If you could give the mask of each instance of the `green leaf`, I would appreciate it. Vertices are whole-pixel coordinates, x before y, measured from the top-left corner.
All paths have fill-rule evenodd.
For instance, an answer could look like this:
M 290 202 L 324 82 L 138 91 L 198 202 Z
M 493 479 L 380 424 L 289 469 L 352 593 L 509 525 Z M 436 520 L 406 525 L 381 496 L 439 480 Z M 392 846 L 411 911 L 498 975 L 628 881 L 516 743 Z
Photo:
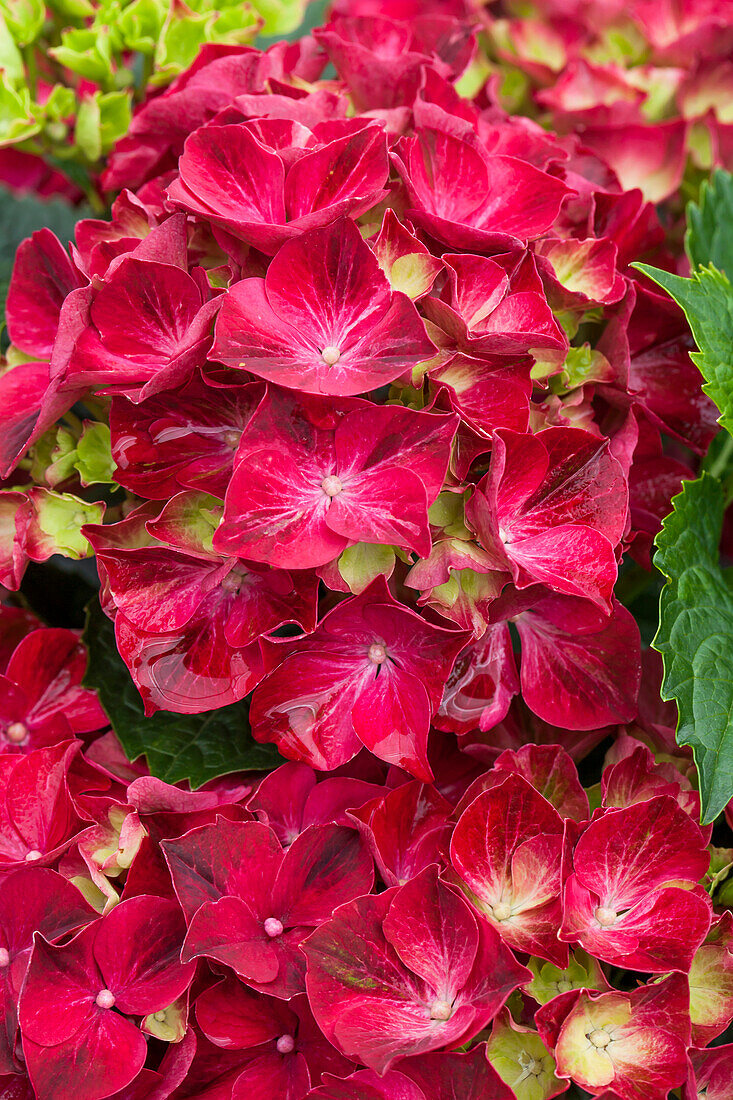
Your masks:
M 270 771 L 284 762 L 273 745 L 256 743 L 251 736 L 246 703 L 239 703 L 197 715 L 184 715 L 160 711 L 146 718 L 140 696 L 116 648 L 113 625 L 104 614 L 96 597 L 88 607 L 84 639 L 89 650 L 89 664 L 83 684 L 96 691 L 127 756 L 133 760 L 145 755 L 152 774 L 171 784 L 188 779 L 193 789 L 219 776 L 240 771 Z
M 131 94 L 126 91 L 114 91 L 105 93 L 98 91 L 80 101 L 75 128 L 75 139 L 78 146 L 89 161 L 94 162 L 110 150 L 119 139 L 127 133 L 131 120 Z
M 702 390 L 714 401 L 721 413 L 720 423 L 733 435 L 733 287 L 727 276 L 713 267 L 701 269 L 688 279 L 642 264 L 635 264 L 637 268 L 670 294 L 683 310 L 689 322 L 699 352 L 691 356 L 706 381 Z
M 44 114 L 47 120 L 59 122 L 66 119 L 76 112 L 76 96 L 73 90 L 60 84 L 56 84 L 43 105 Z
M 177 19 L 169 16 L 158 40 L 155 56 L 155 66 L 158 71 L 153 79 L 153 83 L 166 82 L 190 65 L 204 43 L 208 40 L 210 27 L 214 17 L 209 13 L 189 15 L 186 19 Z
M 22 47 L 31 44 L 38 36 L 45 22 L 45 5 L 43 0 L 0 0 L 0 10 L 18 46 Z
M 49 54 L 65 67 L 106 89 L 113 83 L 111 43 L 109 33 L 104 27 L 71 29 L 63 32 L 61 46 L 50 49 Z
M 102 154 L 108 153 L 117 142 L 121 138 L 128 132 L 132 119 L 131 96 L 130 91 L 114 91 L 99 95 L 100 117 L 100 130 Z
M 685 244 L 692 268 L 705 267 L 711 264 L 733 279 L 733 235 L 730 228 L 733 223 L 733 174 L 718 169 L 710 180 L 702 183 L 698 204 L 690 203 L 687 208 L 688 229 L 686 233 Z
M 82 99 L 79 105 L 74 132 L 75 142 L 81 152 L 88 161 L 95 162 L 101 155 L 102 146 L 101 137 L 101 115 L 99 101 L 99 92 L 93 95 Z
M 287 34 L 299 28 L 304 16 L 305 0 L 252 0 L 252 5 L 254 9 L 264 20 L 262 31 L 265 35 L 274 36 Z
M 122 36 L 126 48 L 149 55 L 154 53 L 158 39 L 165 21 L 167 6 L 160 0 L 135 0 L 121 14 L 117 22 L 117 28 Z
M 48 0 L 48 7 L 68 21 L 82 21 L 94 15 L 94 4 L 87 0 Z
M 24 67 L 22 58 L 12 34 L 4 18 L 0 15 L 0 69 L 4 70 L 4 77 L 14 83 L 21 81 L 24 77 Z
M 661 692 L 665 700 L 676 699 L 679 711 L 677 742 L 692 747 L 699 775 L 703 824 L 714 820 L 733 796 L 733 594 L 719 563 L 719 545 L 725 505 L 721 482 L 705 473 L 699 480 L 685 482 L 682 493 L 673 499 L 673 512 L 667 517 L 656 540 L 657 552 L 653 561 L 667 580 L 660 599 L 660 626 L 652 646 L 663 655 L 664 677 Z
M 16 91 L 6 81 L 0 81 L 0 147 L 19 143 L 36 134 L 41 128 L 41 124 L 34 116 L 28 89 L 24 87 Z

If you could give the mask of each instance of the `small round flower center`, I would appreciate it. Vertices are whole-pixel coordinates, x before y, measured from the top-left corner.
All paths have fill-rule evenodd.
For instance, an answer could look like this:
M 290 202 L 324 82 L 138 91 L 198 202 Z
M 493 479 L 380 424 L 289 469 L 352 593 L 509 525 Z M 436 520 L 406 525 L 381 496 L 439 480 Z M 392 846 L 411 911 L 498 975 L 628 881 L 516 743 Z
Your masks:
M 96 1002 L 97 1006 L 103 1009 L 110 1009 L 114 1006 L 116 999 L 114 994 L 110 990 L 105 988 L 98 993 L 96 997 Z
M 451 1018 L 453 1010 L 451 1003 L 443 999 L 436 999 L 430 1007 L 430 1019 L 441 1021 L 446 1021 Z
M 336 346 L 330 345 L 323 348 L 321 352 L 322 360 L 329 366 L 333 366 L 339 361 L 341 354 L 341 350 Z
M 241 437 L 241 432 L 234 430 L 228 430 L 223 435 L 223 440 L 225 444 L 233 450 L 236 450 L 239 444 Z
M 594 915 L 599 924 L 603 927 L 609 927 L 615 923 L 617 918 L 617 914 L 615 910 L 603 906 L 596 908 Z
M 38 860 L 42 858 L 42 853 L 37 850 L 29 850 L 25 857 L 25 861 L 29 862 L 33 862 Z
M 375 643 L 369 646 L 368 657 L 371 662 L 375 664 L 381 664 L 386 660 L 387 654 L 386 648 L 383 644 Z
M 264 929 L 266 933 L 271 939 L 282 935 L 284 928 L 282 923 L 278 918 L 270 917 L 264 921 Z
M 512 541 L 511 536 L 507 531 L 500 527 L 498 532 L 501 540 L 504 544 L 508 544 Z
M 557 986 L 558 992 L 561 994 L 566 993 L 572 990 L 573 986 L 571 982 L 565 979 L 558 981 Z
M 279 1054 L 291 1054 L 295 1047 L 295 1040 L 291 1035 L 285 1034 L 277 1038 L 276 1047 Z
M 321 481 L 321 489 L 330 499 L 336 496 L 343 490 L 343 485 L 340 479 L 335 475 L 328 475 Z
M 542 1063 L 537 1061 L 529 1052 L 522 1050 L 519 1055 L 518 1060 L 521 1067 L 524 1073 L 524 1078 L 531 1076 L 539 1077 L 543 1071 L 543 1067 Z
M 611 1041 L 611 1037 L 607 1031 L 600 1029 L 598 1029 L 591 1032 L 588 1036 L 588 1038 L 595 1047 L 603 1049 L 609 1045 Z
M 161 1023 L 166 1020 L 166 1014 L 165 1010 L 159 1010 L 153 1014 L 153 1017 L 156 1022 Z
M 492 916 L 498 921 L 506 921 L 511 915 L 511 905 L 507 902 L 499 902 L 492 907 Z
M 0 968 L 4 968 L 8 966 L 10 962 L 10 958 L 9 951 L 5 948 L 0 948 Z
M 23 722 L 17 721 L 8 725 L 5 731 L 6 739 L 13 744 L 21 744 L 26 738 L 29 732 L 27 727 Z

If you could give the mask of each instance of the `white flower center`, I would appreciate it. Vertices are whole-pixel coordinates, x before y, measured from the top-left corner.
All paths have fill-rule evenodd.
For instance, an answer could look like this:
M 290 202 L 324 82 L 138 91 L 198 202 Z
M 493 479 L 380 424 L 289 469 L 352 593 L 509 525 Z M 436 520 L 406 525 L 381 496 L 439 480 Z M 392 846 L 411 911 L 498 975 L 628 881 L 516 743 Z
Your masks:
M 8 966 L 10 962 L 10 958 L 9 951 L 5 948 L 0 948 L 0 968 L 4 968 Z
M 341 350 L 336 346 L 330 345 L 323 348 L 321 352 L 321 356 L 324 362 L 329 366 L 333 366 L 339 361 L 341 354 Z
M 603 1049 L 609 1045 L 611 1041 L 611 1037 L 607 1031 L 600 1029 L 598 1029 L 591 1032 L 588 1036 L 588 1038 L 595 1047 Z
M 386 660 L 387 654 L 386 648 L 383 644 L 375 643 L 369 647 L 368 654 L 368 659 L 375 664 L 381 664 Z
M 596 909 L 594 914 L 595 918 L 602 927 L 610 927 L 616 922 L 618 914 L 613 909 L 601 906 Z
M 343 490 L 343 485 L 340 479 L 335 475 L 328 475 L 322 480 L 321 485 L 322 490 L 328 497 L 332 498 L 338 495 Z
M 281 1054 L 289 1054 L 295 1049 L 295 1039 L 290 1035 L 286 1034 L 279 1037 L 276 1043 L 276 1049 Z
M 96 1003 L 98 1007 L 105 1009 L 110 1009 L 114 1006 L 116 999 L 114 994 L 110 990 L 105 988 L 98 993 L 96 997 Z
M 511 905 L 507 902 L 500 902 L 492 906 L 492 914 L 495 920 L 500 921 L 504 921 L 510 918 L 511 914 Z
M 42 858 L 42 853 L 37 850 L 30 850 L 25 857 L 25 861 L 29 862 L 33 862 L 38 860 Z
M 5 734 L 8 741 L 13 744 L 20 744 L 25 740 L 28 735 L 28 727 L 22 722 L 18 721 L 10 724 L 6 729 Z
M 264 929 L 269 938 L 279 937 L 283 933 L 284 929 L 282 922 L 278 919 L 273 917 L 269 917 L 264 922 Z
M 436 999 L 430 1007 L 430 1018 L 434 1020 L 443 1021 L 447 1021 L 452 1015 L 453 1009 L 451 1003 L 443 999 Z

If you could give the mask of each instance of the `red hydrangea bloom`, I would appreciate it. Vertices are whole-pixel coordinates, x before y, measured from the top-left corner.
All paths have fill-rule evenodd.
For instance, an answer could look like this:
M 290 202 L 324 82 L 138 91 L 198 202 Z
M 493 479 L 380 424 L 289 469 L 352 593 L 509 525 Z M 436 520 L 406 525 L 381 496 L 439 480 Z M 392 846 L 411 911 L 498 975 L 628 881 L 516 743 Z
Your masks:
M 490 615 L 500 620 L 461 653 L 447 682 L 443 700 L 434 724 L 468 738 L 477 730 L 490 731 L 504 720 L 520 687 L 523 701 L 543 722 L 563 728 L 587 731 L 634 718 L 641 675 L 638 627 L 629 612 L 614 600 L 610 618 L 585 599 L 555 595 L 533 587 L 521 593 L 507 589 L 490 608 Z M 521 668 L 519 677 L 507 619 L 514 621 L 522 642 Z
M 480 545 L 488 552 L 490 567 L 510 571 L 518 588 L 539 582 L 558 592 L 588 598 L 607 609 L 618 570 L 614 550 L 625 528 L 627 507 L 623 470 L 604 444 L 590 434 L 569 428 L 551 428 L 534 436 L 498 430 L 488 473 L 478 486 L 467 507 L 467 520 L 476 529 Z
M 109 609 L 114 615 L 118 645 L 150 712 L 160 707 L 189 713 L 220 706 L 242 698 L 263 675 L 259 637 L 295 619 L 306 629 L 312 629 L 315 618 L 315 580 L 302 573 L 296 580 L 286 571 L 269 571 L 217 553 L 210 548 L 211 526 L 205 518 L 210 500 L 196 493 L 175 496 L 156 519 L 145 508 L 116 525 L 85 529 L 104 570 Z
M 267 1100 L 274 1096 L 287 1100 L 302 1100 L 325 1073 L 340 1075 L 349 1073 L 354 1064 L 337 1052 L 317 1027 L 304 996 L 297 996 L 286 1002 L 269 998 L 248 989 L 236 979 L 230 977 L 204 992 L 196 1001 L 196 1018 L 200 1028 L 210 1041 L 223 1049 L 244 1051 L 246 1059 L 232 1089 L 232 1100 Z
M 496 430 L 504 428 L 525 433 L 529 424 L 529 399 L 532 387 L 529 378 L 529 362 L 526 358 L 508 366 L 502 364 L 508 361 L 495 357 L 490 370 L 486 360 L 473 358 L 457 352 L 446 363 L 430 369 L 428 376 L 440 406 L 446 405 L 461 416 L 462 423 L 459 430 L 454 465 L 457 476 L 465 476 L 476 457 L 485 454 Z M 440 337 L 432 330 L 437 341 Z
M 29 559 L 27 552 L 28 533 L 33 519 L 33 506 L 27 495 L 23 492 L 5 491 L 0 494 L 0 584 L 11 591 L 17 591 L 20 587 Z
M 345 776 L 321 778 L 313 769 L 302 763 L 285 763 L 264 778 L 247 802 L 247 807 L 261 821 L 273 830 L 283 847 L 289 847 L 297 837 L 311 825 L 335 824 L 345 826 L 353 825 L 349 811 L 382 794 L 383 789 L 380 785 Z
M 10 659 L 21 640 L 28 634 L 42 626 L 41 620 L 30 610 L 0 604 L 0 674 L 4 674 L 7 670 L 7 666 Z
M 236 386 L 210 386 L 205 377 L 196 376 L 180 390 L 151 398 L 136 405 L 125 398 L 114 398 L 110 412 L 111 448 L 116 467 L 115 480 L 142 498 L 167 500 L 185 487 L 223 498 L 230 479 L 234 456 L 242 431 L 261 400 L 264 390 L 261 384 L 246 383 Z
M 81 682 L 87 666 L 87 654 L 77 635 L 66 629 L 39 629 L 27 634 L 15 648 L 0 679 L 0 741 L 3 751 L 29 751 L 34 748 L 67 740 L 77 733 L 85 733 L 105 727 L 108 721 L 94 693 L 81 687 Z
M 451 841 L 451 860 L 473 903 L 512 948 L 547 960 L 562 968 L 567 965 L 567 947 L 557 939 L 562 918 L 561 899 L 561 864 L 563 852 L 563 821 L 553 806 L 519 775 L 509 774 L 497 777 L 499 783 L 475 797 L 459 817 Z
M 429 295 L 421 302 L 426 315 L 442 334 L 434 339 L 442 346 L 453 347 L 472 357 L 519 357 L 534 349 L 547 348 L 563 351 L 567 346 L 567 339 L 552 313 L 543 292 L 541 280 L 531 262 L 518 264 L 511 256 L 507 258 L 508 273 L 500 263 L 484 257 L 459 254 L 445 254 L 442 258 L 447 278 L 440 296 Z
M 323 46 L 349 91 L 351 99 L 358 111 L 383 110 L 412 105 L 422 82 L 425 63 L 448 78 L 459 76 L 471 59 L 475 46 L 472 26 L 442 14 L 425 15 L 421 8 L 416 18 L 407 22 L 384 18 L 382 12 L 366 15 L 356 14 L 351 18 L 336 18 L 325 28 L 316 30 L 314 37 Z
M 213 539 L 215 549 L 282 568 L 308 568 L 328 563 L 354 541 L 395 544 L 425 555 L 431 549 L 427 510 L 443 484 L 457 423 L 456 417 L 412 411 L 393 406 L 376 407 L 365 402 L 334 403 L 271 389 L 242 433 L 226 498 L 224 516 Z
M 74 633 L 47 627 L 19 610 L 0 614 L 0 983 L 0 1093 L 10 1099 L 167 1100 L 546 1100 L 569 1086 L 607 1100 L 661 1100 L 673 1089 L 689 1100 L 706 1087 L 727 1100 L 729 1054 L 704 1052 L 733 1015 L 727 824 L 701 828 L 692 753 L 675 745 L 676 706 L 660 703 L 661 661 L 640 652 L 639 628 L 612 592 L 624 554 L 648 568 L 654 537 L 681 481 L 694 474 L 717 428 L 681 311 L 641 283 L 635 260 L 681 271 L 679 172 L 694 184 L 710 163 L 732 159 L 731 0 L 683 5 L 548 0 L 530 17 L 465 1 L 335 0 L 332 22 L 314 35 L 264 51 L 209 43 L 188 71 L 137 106 L 130 134 L 113 153 L 106 181 L 122 190 L 108 220 L 84 219 L 68 251 L 45 230 L 21 248 L 8 299 L 11 346 L 0 390 L 0 583 L 18 590 L 26 564 L 57 551 L 49 529 L 59 494 L 108 500 L 107 521 L 83 529 L 97 555 L 101 602 L 147 711 L 209 712 L 238 701 L 258 740 L 274 742 L 290 760 L 272 772 L 170 784 L 132 763 L 80 679 L 85 661 Z
M 601 778 L 602 800 L 603 806 L 609 808 L 620 808 L 636 804 L 658 795 L 671 795 L 697 824 L 700 820 L 701 814 L 699 792 L 693 789 L 690 780 L 671 763 L 656 763 L 653 753 L 644 745 L 630 741 L 628 754 L 623 756 L 616 762 L 610 761 Z
M 580 821 L 587 820 L 589 810 L 588 795 L 581 785 L 576 764 L 568 752 L 560 744 L 539 744 L 533 743 L 524 745 L 517 750 L 507 749 L 497 755 L 491 770 L 479 775 L 468 787 L 455 808 L 458 815 L 483 791 L 503 783 L 506 773 L 516 774 L 522 777 L 555 808 L 562 817 Z
M 178 175 L 167 191 L 176 206 L 203 217 L 267 254 L 274 255 L 283 243 L 349 213 L 354 218 L 383 199 L 389 170 L 385 131 L 372 120 L 336 119 L 319 123 L 310 130 L 300 122 L 283 118 L 261 118 L 251 122 L 203 127 L 190 136 L 180 157 Z
M 0 883 L 0 1003 L 0 1073 L 19 1073 L 21 1066 L 16 1056 L 17 1010 L 18 999 L 26 972 L 35 932 L 39 933 L 51 943 L 96 918 L 97 914 L 85 901 L 77 889 L 51 869 L 30 867 L 13 872 Z
M 424 1100 L 424 1095 L 420 1087 L 397 1070 L 391 1070 L 383 1075 L 370 1070 L 362 1069 L 346 1078 L 337 1078 L 327 1074 L 323 1084 L 309 1092 L 307 1100 Z
M 570 1079 L 597 1096 L 604 1095 L 607 1087 L 622 1100 L 665 1100 L 671 1088 L 683 1083 L 687 1075 L 686 1049 L 690 1039 L 687 988 L 685 978 L 674 975 L 661 983 L 642 986 L 627 994 L 613 992 L 596 994 L 583 991 L 560 998 L 541 1009 L 538 1018 L 550 1025 L 544 1027 L 545 1037 L 552 1036 L 558 1076 Z
M 348 1056 L 356 1058 L 382 1074 L 399 1058 L 458 1044 L 478 1033 L 499 1009 L 510 992 L 524 981 L 526 973 L 488 924 L 475 918 L 466 902 L 438 878 L 435 870 L 428 869 L 405 885 L 344 905 L 308 939 L 303 948 L 308 961 L 307 990 L 312 1010 L 326 1037 Z
M 163 841 L 162 846 L 188 926 L 182 956 L 185 960 L 207 957 L 229 966 L 251 987 L 286 1000 L 303 989 L 304 959 L 299 946 L 312 928 L 328 919 L 335 908 L 372 888 L 373 864 L 354 831 L 331 825 L 309 827 L 284 852 L 273 831 L 257 821 L 230 822 L 220 818 L 215 823 L 195 829 L 176 840 Z
M 190 275 L 187 269 L 185 245 L 185 221 L 182 217 L 167 222 L 139 245 L 132 254 L 124 254 L 110 265 L 103 283 L 92 295 L 83 319 L 85 323 L 66 362 L 59 365 L 65 385 L 91 386 L 139 400 L 186 381 L 195 367 L 202 364 L 211 345 L 211 324 L 221 299 L 214 297 L 203 273 Z
M 80 742 L 65 742 L 53 746 L 38 748 L 25 755 L 0 753 L 0 866 L 7 870 L 32 863 L 43 865 L 53 862 L 74 840 L 84 827 L 69 789 L 68 775 L 71 765 L 81 746 Z
M 36 232 L 19 246 L 9 286 L 6 306 L 8 329 L 12 343 L 22 352 L 33 358 L 49 361 L 57 335 L 61 308 L 67 295 L 87 282 L 55 235 L 45 228 Z
M 373 583 L 361 596 L 345 601 L 328 614 L 313 633 L 291 643 L 279 643 L 271 655 L 276 666 L 258 687 L 253 695 L 250 718 L 256 739 L 275 742 L 285 755 L 311 763 L 314 767 L 332 769 L 353 758 L 363 744 L 381 758 L 405 768 L 418 778 L 433 779 L 426 753 L 429 725 L 455 657 L 467 639 L 464 634 L 433 626 L 393 599 L 383 580 Z
M 478 1043 L 465 1052 L 448 1051 L 418 1055 L 400 1062 L 400 1071 L 421 1086 L 426 1100 L 433 1097 L 437 1100 L 481 1100 L 485 1096 L 490 1096 L 495 1100 L 513 1100 L 514 1093 L 502 1080 L 489 1061 L 486 1044 Z
M 554 221 L 570 189 L 563 183 L 517 157 L 488 153 L 470 124 L 431 105 L 424 107 L 414 136 L 402 138 L 393 157 L 409 196 L 408 216 L 425 231 L 451 247 L 480 252 L 508 251 L 546 232 Z
M 313 57 L 313 51 L 301 50 L 299 42 L 291 46 L 284 42 L 279 42 L 266 51 L 244 46 L 204 44 L 193 64 L 176 78 L 161 94 L 153 96 L 135 113 L 129 130 L 112 152 L 103 178 L 105 187 L 112 192 L 124 187 L 137 187 L 156 176 L 175 168 L 187 137 L 239 97 L 263 92 L 270 80 L 277 82 L 302 79 L 308 81 L 317 79 L 323 63 Z
M 436 353 L 413 304 L 405 294 L 393 292 L 374 255 L 353 222 L 344 218 L 322 229 L 314 229 L 285 244 L 270 263 L 265 278 L 243 279 L 227 292 L 217 321 L 212 358 L 297 390 L 341 396 L 356 395 L 390 381 Z
M 610 616 L 603 613 L 587 599 L 548 593 L 531 588 L 520 594 L 506 589 L 491 611 L 498 620 L 514 619 L 522 644 L 520 682 L 524 701 L 543 721 L 566 728 L 588 730 L 614 723 L 629 721 L 635 716 L 641 674 L 639 630 L 631 614 L 614 599 Z M 503 645 L 501 652 L 507 661 L 511 650 Z
M 701 831 L 670 795 L 662 795 L 623 809 L 597 812 L 575 842 L 568 862 L 569 876 L 564 884 L 562 940 L 580 944 L 594 956 L 615 965 L 640 971 L 665 972 L 674 969 L 688 971 L 695 952 L 707 934 L 711 915 L 707 896 L 696 885 L 707 869 L 709 857 Z
M 370 237 L 368 241 L 378 260 L 380 267 L 395 290 L 401 290 L 413 300 L 418 300 L 429 292 L 443 268 L 442 260 L 432 255 L 425 244 L 419 239 L 410 223 L 403 224 L 389 207 L 385 212 L 380 229 L 376 237 Z
M 15 347 L 33 362 L 19 363 L 0 376 L 0 476 L 8 476 L 30 446 L 70 408 L 77 396 L 55 395 L 49 387 L 49 363 L 58 338 L 63 305 L 86 284 L 86 279 L 53 233 L 45 228 L 38 231 L 20 245 L 12 272 L 6 305 L 8 330 Z
M 520 686 L 510 633 L 504 622 L 487 627 L 481 637 L 467 646 L 459 656 L 447 681 L 440 709 L 433 721 L 438 728 L 458 734 L 469 733 L 477 729 L 483 731 L 492 729 L 506 717 L 513 697 L 519 693 Z
M 185 925 L 178 907 L 167 899 L 143 895 L 123 902 L 102 919 L 92 923 L 65 946 L 55 947 L 37 934 L 21 998 L 19 1014 L 29 1075 L 37 1093 L 49 1100 L 68 1096 L 68 1083 L 73 1080 L 75 1095 L 82 1100 L 96 1100 L 128 1085 L 140 1071 L 146 1058 L 146 1039 L 128 1016 L 146 1015 L 164 1009 L 187 989 L 195 972 L 192 964 L 180 964 L 179 957 Z
M 359 826 L 361 835 L 373 856 L 381 878 L 387 886 L 402 886 L 429 866 L 447 863 L 447 852 L 452 826 L 449 820 L 452 810 L 451 804 L 432 786 L 412 781 L 367 802 L 349 815 Z
M 705 1050 L 692 1048 L 688 1052 L 690 1064 L 688 1081 L 682 1092 L 683 1100 L 696 1100 L 701 1094 L 708 1100 L 725 1100 L 733 1071 L 733 1043 Z
M 308 1094 L 308 1100 L 484 1100 L 487 1096 L 494 1100 L 515 1100 L 515 1095 L 501 1080 L 487 1059 L 485 1044 L 477 1044 L 464 1054 L 453 1051 L 424 1054 L 400 1060 L 398 1067 L 380 1075 L 371 1070 L 360 1070 L 345 1079 L 338 1080 L 328 1074 L 324 1079 L 328 1082 Z

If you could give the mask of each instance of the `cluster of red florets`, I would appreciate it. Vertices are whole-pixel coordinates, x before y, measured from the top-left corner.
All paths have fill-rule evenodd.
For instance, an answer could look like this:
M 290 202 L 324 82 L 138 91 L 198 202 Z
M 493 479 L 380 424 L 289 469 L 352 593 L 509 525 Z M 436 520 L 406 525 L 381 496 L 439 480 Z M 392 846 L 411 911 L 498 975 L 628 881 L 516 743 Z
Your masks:
M 86 657 L 73 631 L 43 628 L 29 614 L 5 608 L 0 615 L 3 744 L 0 814 L 0 1088 L 4 1097 L 62 1100 L 72 1087 L 77 1100 L 230 1097 L 234 1100 L 532 1100 L 559 1095 L 572 1081 L 609 1100 L 653 1100 L 677 1086 L 723 1100 L 733 1065 L 733 1045 L 705 1049 L 733 1020 L 733 931 L 730 912 L 711 905 L 710 829 L 699 828 L 699 799 L 688 778 L 692 763 L 673 748 L 674 709 L 660 704 L 652 664 L 635 724 L 618 730 L 597 789 L 583 790 L 576 763 L 593 743 L 553 730 L 531 745 L 504 723 L 491 766 L 461 751 L 451 736 L 437 735 L 430 748 L 436 783 L 426 784 L 368 754 L 325 777 L 304 763 L 287 762 L 264 778 L 242 775 L 216 780 L 195 792 L 165 783 L 125 759 L 94 694 L 80 687 Z
M 312 38 L 266 51 L 209 46 L 190 71 L 142 108 L 109 165 L 107 185 L 124 187 L 109 222 L 81 221 L 70 256 L 47 230 L 22 245 L 8 295 L 8 326 L 18 363 L 1 378 L 1 582 L 17 590 L 26 564 L 54 553 L 46 485 L 27 486 L 25 456 L 76 403 L 107 410 L 117 486 L 105 522 L 82 528 L 98 559 L 102 603 L 147 711 L 206 712 L 249 697 L 252 732 L 291 760 L 265 779 L 220 780 L 197 792 L 169 786 L 126 763 L 95 702 L 79 685 L 84 656 L 71 632 L 30 629 L 5 669 L 0 902 L 6 1028 L 1 1068 L 39 1100 L 76 1096 L 414 1100 L 553 1097 L 573 1082 L 609 1099 L 653 1100 L 684 1084 L 686 1096 L 730 1078 L 732 1048 L 703 1049 L 733 1018 L 731 917 L 711 904 L 710 830 L 701 829 L 689 757 L 674 746 L 674 714 L 658 700 L 659 670 L 648 654 L 644 685 L 638 626 L 613 594 L 622 555 L 648 565 L 650 545 L 673 496 L 714 434 L 717 411 L 702 394 L 683 315 L 628 266 L 641 258 L 669 267 L 679 254 L 642 191 L 624 189 L 599 146 L 503 111 L 491 80 L 472 97 L 458 93 L 476 68 L 476 20 L 446 4 L 415 18 L 340 15 Z M 575 765 L 619 727 L 591 807 Z M 7 610 L 7 647 L 35 623 Z

